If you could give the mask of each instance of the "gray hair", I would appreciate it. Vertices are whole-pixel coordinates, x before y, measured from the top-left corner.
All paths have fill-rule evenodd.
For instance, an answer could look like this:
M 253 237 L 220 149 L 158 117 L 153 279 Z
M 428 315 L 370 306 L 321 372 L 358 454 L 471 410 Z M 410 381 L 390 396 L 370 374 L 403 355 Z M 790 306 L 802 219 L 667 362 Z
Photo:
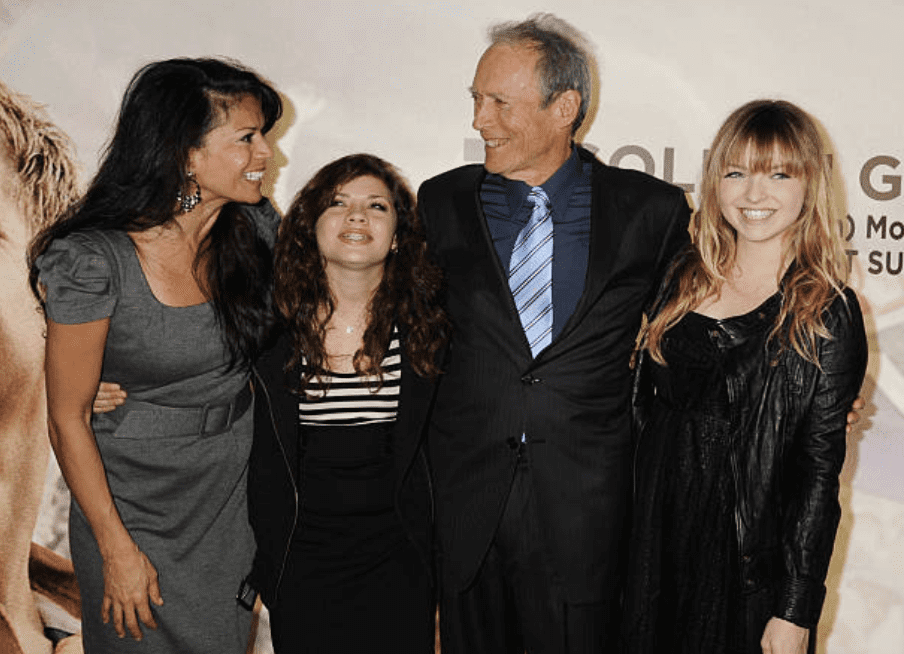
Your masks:
M 541 107 L 545 109 L 565 91 L 574 90 L 580 94 L 581 101 L 578 113 L 572 125 L 572 134 L 576 133 L 585 119 L 591 99 L 592 86 L 591 77 L 591 61 L 589 45 L 584 37 L 570 24 L 550 13 L 538 13 L 530 16 L 525 21 L 510 21 L 492 26 L 489 31 L 491 46 L 501 44 L 525 47 L 537 50 L 539 58 L 535 72 L 543 98 Z

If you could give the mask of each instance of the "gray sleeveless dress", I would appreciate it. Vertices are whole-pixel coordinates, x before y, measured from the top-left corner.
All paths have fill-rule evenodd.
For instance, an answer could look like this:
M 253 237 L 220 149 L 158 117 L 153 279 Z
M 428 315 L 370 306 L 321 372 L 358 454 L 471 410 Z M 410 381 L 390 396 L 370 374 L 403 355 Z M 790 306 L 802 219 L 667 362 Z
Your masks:
M 57 323 L 72 324 L 110 318 L 101 379 L 119 383 L 130 395 L 125 405 L 108 414 L 94 415 L 92 425 L 115 503 L 129 533 L 157 569 L 164 606 L 151 606 L 159 629 L 143 629 L 143 641 L 117 637 L 112 624 L 104 625 L 100 619 L 103 594 L 102 560 L 88 522 L 73 499 L 70 515 L 70 547 L 82 598 L 82 633 L 86 654 L 121 652 L 199 654 L 245 652 L 252 614 L 239 606 L 234 597 L 253 560 L 254 540 L 247 518 L 246 473 L 252 438 L 252 411 L 247 409 L 247 371 L 228 368 L 228 353 L 222 341 L 211 303 L 177 308 L 161 304 L 150 291 L 130 238 L 123 231 L 76 233 L 54 242 L 38 262 L 40 278 L 47 288 L 47 315 Z M 279 218 L 269 203 L 251 212 L 260 233 L 272 246 Z

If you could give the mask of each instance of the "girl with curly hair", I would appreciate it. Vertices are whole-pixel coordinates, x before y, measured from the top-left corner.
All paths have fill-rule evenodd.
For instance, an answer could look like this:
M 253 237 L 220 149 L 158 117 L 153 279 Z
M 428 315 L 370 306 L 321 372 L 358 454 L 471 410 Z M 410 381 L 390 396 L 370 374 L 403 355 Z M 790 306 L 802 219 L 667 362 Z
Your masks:
M 357 153 L 322 167 L 298 194 L 282 223 L 275 251 L 275 305 L 283 327 L 255 366 L 255 437 L 249 473 L 250 515 L 259 546 L 249 583 L 260 592 L 270 611 L 273 642 L 276 652 L 433 652 L 434 606 L 431 534 L 432 500 L 424 441 L 426 419 L 448 323 L 439 305 L 440 272 L 427 260 L 424 237 L 411 191 L 394 167 L 375 156 Z

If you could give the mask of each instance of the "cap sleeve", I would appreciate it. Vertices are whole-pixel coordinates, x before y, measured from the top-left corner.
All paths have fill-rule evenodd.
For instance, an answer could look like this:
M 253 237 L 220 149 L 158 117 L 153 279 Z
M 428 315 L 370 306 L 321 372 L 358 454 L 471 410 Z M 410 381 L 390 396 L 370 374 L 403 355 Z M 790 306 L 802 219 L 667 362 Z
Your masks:
M 40 281 L 46 288 L 46 311 L 49 318 L 55 322 L 63 324 L 72 324 L 90 322 L 111 316 L 116 305 L 117 295 L 112 273 L 113 265 L 111 256 L 100 242 L 86 234 L 72 234 L 64 238 L 54 240 L 36 261 Z

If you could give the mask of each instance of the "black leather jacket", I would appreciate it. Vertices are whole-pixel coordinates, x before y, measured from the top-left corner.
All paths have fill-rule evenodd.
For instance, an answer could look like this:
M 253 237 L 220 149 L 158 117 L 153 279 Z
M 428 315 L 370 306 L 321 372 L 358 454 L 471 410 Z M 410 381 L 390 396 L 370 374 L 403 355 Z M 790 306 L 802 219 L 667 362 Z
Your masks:
M 760 610 L 809 629 L 817 624 L 825 595 L 824 584 L 840 514 L 838 478 L 845 458 L 846 414 L 859 391 L 866 368 L 867 344 L 859 303 L 853 290 L 845 289 L 844 298 L 838 296 L 824 314 L 825 324 L 832 337 L 817 339 L 818 367 L 788 347 L 779 352 L 775 340 L 766 342 L 770 329 L 762 329 L 761 320 L 773 325 L 781 304 L 781 293 L 777 294 L 744 321 L 733 320 L 712 330 L 709 336 L 719 347 L 730 351 L 726 364 L 729 414 L 741 437 L 734 440 L 730 454 L 736 501 L 734 511 L 739 549 L 740 584 L 746 594 L 766 588 L 769 600 Z M 635 384 L 635 418 L 639 435 L 653 405 L 649 378 L 650 357 L 641 358 Z

